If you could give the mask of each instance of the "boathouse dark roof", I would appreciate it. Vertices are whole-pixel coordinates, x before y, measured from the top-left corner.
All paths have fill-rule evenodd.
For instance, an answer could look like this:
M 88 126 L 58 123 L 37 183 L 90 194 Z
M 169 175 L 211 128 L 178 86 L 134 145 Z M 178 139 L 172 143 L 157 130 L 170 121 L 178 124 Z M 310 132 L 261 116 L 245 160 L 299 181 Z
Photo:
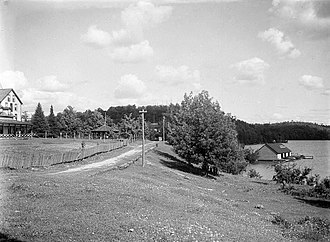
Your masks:
M 277 154 L 288 153 L 292 151 L 281 143 L 268 143 L 263 146 L 267 146 L 270 149 Z

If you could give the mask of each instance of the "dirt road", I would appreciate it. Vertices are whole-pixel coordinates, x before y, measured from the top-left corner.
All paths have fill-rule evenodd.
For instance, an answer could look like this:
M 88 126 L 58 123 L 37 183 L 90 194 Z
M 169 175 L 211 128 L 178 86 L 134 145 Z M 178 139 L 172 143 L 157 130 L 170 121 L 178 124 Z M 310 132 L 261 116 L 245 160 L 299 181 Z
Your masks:
M 126 152 L 115 157 L 102 161 L 84 165 L 78 167 L 72 168 L 67 169 L 67 170 L 54 173 L 50 173 L 54 175 L 57 174 L 69 173 L 85 171 L 89 170 L 102 168 L 112 166 L 117 164 L 125 159 L 125 161 L 127 160 L 131 160 L 138 157 L 141 153 L 142 145 L 140 145 L 131 150 Z M 155 147 L 156 144 L 154 142 L 152 143 L 147 143 L 145 147 L 146 152 L 151 149 Z

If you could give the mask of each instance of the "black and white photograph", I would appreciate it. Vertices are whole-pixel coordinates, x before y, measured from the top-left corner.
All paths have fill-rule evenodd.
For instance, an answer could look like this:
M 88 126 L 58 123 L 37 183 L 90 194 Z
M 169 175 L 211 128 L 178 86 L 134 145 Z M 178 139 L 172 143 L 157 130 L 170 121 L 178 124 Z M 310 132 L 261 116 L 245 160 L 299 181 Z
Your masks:
M 0 0 L 0 242 L 106 241 L 330 241 L 330 0 Z

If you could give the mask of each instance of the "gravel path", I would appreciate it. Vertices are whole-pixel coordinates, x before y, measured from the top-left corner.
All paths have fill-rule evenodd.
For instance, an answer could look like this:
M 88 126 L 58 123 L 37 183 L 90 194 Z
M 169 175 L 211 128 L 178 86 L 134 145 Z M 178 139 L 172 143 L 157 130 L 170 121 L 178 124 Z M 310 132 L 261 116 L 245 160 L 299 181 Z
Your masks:
M 67 173 L 80 172 L 95 169 L 107 167 L 115 165 L 119 163 L 124 159 L 130 158 L 133 159 L 139 155 L 140 155 L 142 147 L 142 145 L 140 145 L 131 150 L 126 152 L 115 157 L 102 161 L 84 165 L 77 167 L 68 169 L 68 170 L 57 172 L 51 174 L 60 174 Z M 145 150 L 146 152 L 155 146 L 155 144 L 153 143 L 149 143 L 145 145 Z

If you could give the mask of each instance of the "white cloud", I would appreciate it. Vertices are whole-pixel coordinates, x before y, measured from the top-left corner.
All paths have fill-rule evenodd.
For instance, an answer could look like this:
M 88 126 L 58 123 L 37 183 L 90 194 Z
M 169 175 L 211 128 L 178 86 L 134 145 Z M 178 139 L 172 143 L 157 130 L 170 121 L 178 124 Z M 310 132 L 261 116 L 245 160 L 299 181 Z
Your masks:
M 16 90 L 18 90 L 22 89 L 26 86 L 28 82 L 23 72 L 17 71 L 5 71 L 0 74 L 0 83 L 3 88 L 12 88 Z
M 148 41 L 143 41 L 143 42 L 126 47 L 118 47 L 113 50 L 110 54 L 111 58 L 116 62 L 127 63 L 134 63 L 144 61 L 152 57 L 154 53 L 152 47 L 150 46 Z
M 121 45 L 125 46 L 133 44 L 138 42 L 136 38 L 127 30 L 126 29 L 122 29 L 118 31 L 113 31 L 112 34 L 112 44 L 115 45 Z
M 69 86 L 66 84 L 62 83 L 58 80 L 56 76 L 50 75 L 52 76 L 46 76 L 42 78 L 39 79 L 38 82 L 41 91 L 52 92 L 58 92 L 65 91 Z
M 129 6 L 129 7 L 122 11 L 121 16 L 122 22 L 126 25 L 128 30 L 132 31 L 134 33 L 141 31 L 146 28 L 152 27 L 165 21 L 168 19 L 172 12 L 172 7 L 168 6 L 155 6 L 153 3 L 145 1 L 140 1 Z
M 303 86 L 307 89 L 322 89 L 324 87 L 323 83 L 323 79 L 320 77 L 308 75 L 303 75 L 299 80 L 299 84 Z
M 259 33 L 258 36 L 260 38 L 264 41 L 267 41 L 273 45 L 274 45 L 277 50 L 279 54 L 287 56 L 291 58 L 295 58 L 300 56 L 301 52 L 297 49 L 294 46 L 288 37 L 285 36 L 284 33 L 279 30 L 275 28 L 269 28 L 268 30 Z
M 144 38 L 144 29 L 153 27 L 167 20 L 172 12 L 172 7 L 168 6 L 156 6 L 150 2 L 140 1 L 131 4 L 121 12 L 121 19 L 125 27 L 117 31 L 112 31 L 112 35 L 108 32 L 98 29 L 96 25 L 89 26 L 87 33 L 81 36 L 82 41 L 86 44 L 96 48 L 103 48 L 108 47 L 111 45 L 115 46 L 117 45 L 126 46 L 143 42 Z
M 242 61 L 231 66 L 231 67 L 235 69 L 236 72 L 235 79 L 238 83 L 259 84 L 263 84 L 265 83 L 264 78 L 264 71 L 269 68 L 269 64 L 259 58 L 255 57 L 254 58 Z
M 329 96 L 330 94 L 330 89 L 328 89 L 324 90 L 321 94 L 327 96 Z
M 100 29 L 98 29 L 96 25 L 93 25 L 89 27 L 87 33 L 82 35 L 81 38 L 82 41 L 86 44 L 95 48 L 103 48 L 109 46 L 111 43 L 112 39 L 111 35 L 107 32 Z
M 89 99 L 76 94 L 71 92 L 53 92 L 43 91 L 37 88 L 27 88 L 22 90 L 21 89 L 22 96 L 21 94 L 21 99 L 24 103 L 23 109 L 32 112 L 36 109 L 37 103 L 41 103 L 44 113 L 48 113 L 50 106 L 53 105 L 55 110 L 58 112 L 63 110 L 69 105 L 73 106 L 76 110 L 86 111 L 84 110 L 88 109 L 94 109 L 102 106 L 103 104 L 93 99 Z
M 114 94 L 117 99 L 137 99 L 142 98 L 146 90 L 146 86 L 143 81 L 142 81 L 132 74 L 128 74 L 121 77 L 118 87 L 115 89 Z
M 301 31 L 306 33 L 312 37 L 329 37 L 330 29 L 330 1 L 322 1 L 300 0 L 273 0 L 272 5 L 273 5 L 270 11 L 282 21 L 281 25 L 284 27 L 293 27 Z
M 192 83 L 199 83 L 200 81 L 200 71 L 198 70 L 192 70 L 187 66 L 183 65 L 177 68 L 170 66 L 169 66 L 160 65 L 156 66 L 156 74 L 159 79 L 160 82 L 165 84 L 176 85 L 188 82 Z

